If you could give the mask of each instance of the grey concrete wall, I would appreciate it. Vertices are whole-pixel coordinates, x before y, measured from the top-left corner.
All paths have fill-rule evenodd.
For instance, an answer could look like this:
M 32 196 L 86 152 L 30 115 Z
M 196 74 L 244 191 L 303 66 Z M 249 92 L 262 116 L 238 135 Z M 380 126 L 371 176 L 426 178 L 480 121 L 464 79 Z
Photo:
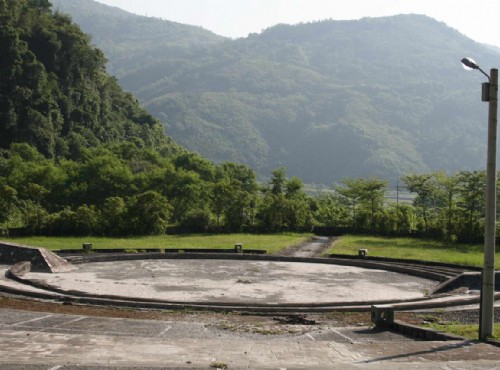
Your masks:
M 75 268 L 66 261 L 66 260 L 43 248 L 34 248 L 13 243 L 3 242 L 0 241 L 0 263 L 3 264 L 12 265 L 17 263 L 26 261 L 31 263 L 31 271 L 52 273 L 69 271 Z
M 481 272 L 467 272 L 463 273 L 456 277 L 439 286 L 433 293 L 445 293 L 456 289 L 465 287 L 471 290 L 481 290 Z M 500 271 L 496 271 L 495 278 L 495 290 L 500 292 Z

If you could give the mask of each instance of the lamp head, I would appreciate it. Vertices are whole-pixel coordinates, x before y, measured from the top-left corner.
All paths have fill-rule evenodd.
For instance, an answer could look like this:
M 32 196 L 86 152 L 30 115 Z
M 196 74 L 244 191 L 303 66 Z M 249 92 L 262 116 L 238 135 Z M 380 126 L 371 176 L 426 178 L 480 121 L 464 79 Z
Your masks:
M 480 66 L 471 58 L 462 58 L 461 61 L 463 68 L 467 70 L 478 70 L 490 80 L 491 80 L 490 76 L 480 68 Z
M 469 70 L 476 69 L 480 69 L 480 68 L 475 61 L 471 58 L 464 58 L 460 60 L 462 61 L 461 62 L 464 68 L 464 69 Z

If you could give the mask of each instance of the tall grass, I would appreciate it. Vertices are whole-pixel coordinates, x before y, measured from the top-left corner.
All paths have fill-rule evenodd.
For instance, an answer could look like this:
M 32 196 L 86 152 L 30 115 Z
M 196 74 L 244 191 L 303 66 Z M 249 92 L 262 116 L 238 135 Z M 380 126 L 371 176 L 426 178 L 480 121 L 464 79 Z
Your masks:
M 326 253 L 357 255 L 359 249 L 368 249 L 369 256 L 388 257 L 406 259 L 413 259 L 474 266 L 483 266 L 483 245 L 449 244 L 443 242 L 409 238 L 400 238 L 347 235 L 336 241 L 333 245 Z M 500 270 L 500 254 L 497 248 L 495 268 Z
M 311 234 L 284 233 L 282 234 L 257 235 L 251 234 L 228 234 L 206 235 L 174 235 L 129 237 L 123 238 L 91 237 L 33 237 L 11 238 L 3 238 L 3 240 L 25 245 L 36 247 L 43 247 L 51 250 L 68 249 L 81 249 L 83 243 L 92 243 L 94 249 L 115 248 L 126 249 L 167 248 L 178 248 L 182 249 L 195 248 L 215 248 L 222 249 L 233 248 L 235 243 L 242 243 L 244 249 L 264 249 L 269 253 L 275 253 L 290 246 L 299 244 L 311 237 Z

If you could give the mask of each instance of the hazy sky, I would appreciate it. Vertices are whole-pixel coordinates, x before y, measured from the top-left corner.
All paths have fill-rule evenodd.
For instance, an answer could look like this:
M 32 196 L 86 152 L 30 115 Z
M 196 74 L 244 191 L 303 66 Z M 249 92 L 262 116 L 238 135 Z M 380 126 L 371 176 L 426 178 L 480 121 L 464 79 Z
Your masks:
M 330 18 L 338 20 L 411 13 L 424 14 L 443 22 L 471 38 L 479 42 L 500 46 L 500 0 L 96 0 L 102 3 L 118 7 L 137 14 L 152 16 L 182 23 L 201 26 L 220 35 L 236 38 L 244 37 L 253 32 L 259 32 L 266 28 L 279 23 L 293 24 Z

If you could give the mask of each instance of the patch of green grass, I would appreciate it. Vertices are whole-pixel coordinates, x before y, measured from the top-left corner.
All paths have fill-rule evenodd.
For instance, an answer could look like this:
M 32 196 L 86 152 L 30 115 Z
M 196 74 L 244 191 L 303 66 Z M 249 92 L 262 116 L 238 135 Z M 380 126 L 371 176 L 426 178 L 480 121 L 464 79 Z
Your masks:
M 228 365 L 226 363 L 219 361 L 213 361 L 210 365 L 210 367 L 222 370 L 228 369 Z
M 12 238 L 3 238 L 3 240 L 25 245 L 36 247 L 43 247 L 51 250 L 70 249 L 81 249 L 83 243 L 92 243 L 93 249 L 104 249 L 113 248 L 138 250 L 152 248 L 165 249 L 174 248 L 178 249 L 201 248 L 205 248 L 224 249 L 233 248 L 235 243 L 242 243 L 244 249 L 264 249 L 269 253 L 275 253 L 290 246 L 299 244 L 311 237 L 311 234 L 285 233 L 280 234 L 262 234 L 258 235 L 252 234 L 182 235 L 146 236 L 120 238 L 92 237 L 34 237 Z
M 466 325 L 457 323 L 429 323 L 422 326 L 431 328 L 438 331 L 460 336 L 464 338 L 474 340 L 478 339 L 479 325 L 470 324 Z M 498 324 L 494 324 L 494 338 L 500 338 L 500 323 L 496 323 Z
M 382 237 L 348 235 L 341 238 L 325 253 L 357 255 L 359 249 L 368 249 L 368 255 L 371 256 L 421 260 L 475 266 L 483 266 L 483 245 L 449 244 L 443 242 L 410 238 Z M 500 269 L 500 252 L 497 248 L 495 268 Z

